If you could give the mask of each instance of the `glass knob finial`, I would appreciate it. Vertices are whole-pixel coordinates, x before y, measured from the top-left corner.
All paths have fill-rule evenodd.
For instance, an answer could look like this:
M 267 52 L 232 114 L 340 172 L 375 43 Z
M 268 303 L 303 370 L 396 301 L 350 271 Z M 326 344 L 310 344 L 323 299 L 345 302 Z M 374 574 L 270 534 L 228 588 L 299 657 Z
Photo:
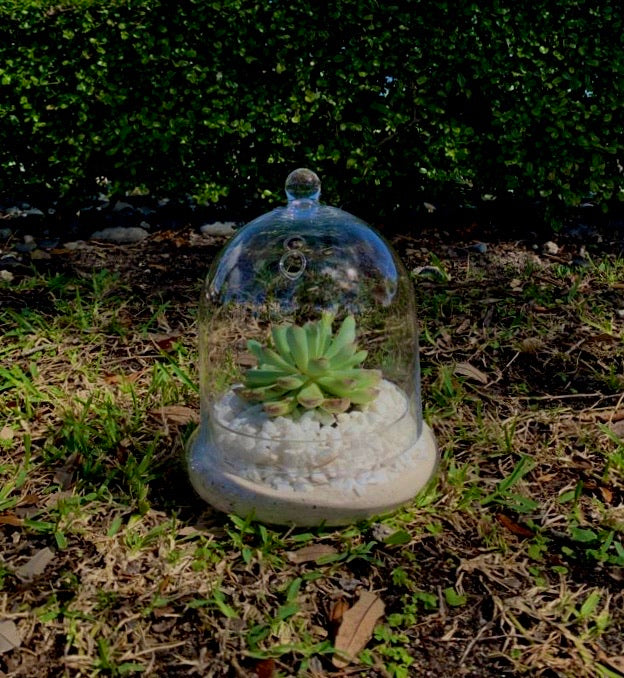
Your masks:
M 321 184 L 319 178 L 313 171 L 303 168 L 299 168 L 290 173 L 286 180 L 285 187 L 287 197 L 289 201 L 303 199 L 316 200 L 320 197 Z

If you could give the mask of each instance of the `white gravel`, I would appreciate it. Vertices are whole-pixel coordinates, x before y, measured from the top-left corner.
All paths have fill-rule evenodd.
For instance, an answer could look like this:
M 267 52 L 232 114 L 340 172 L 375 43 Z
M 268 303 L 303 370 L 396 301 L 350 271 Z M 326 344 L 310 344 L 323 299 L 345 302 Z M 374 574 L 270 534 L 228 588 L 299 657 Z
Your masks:
M 215 460 L 236 474 L 253 482 L 265 484 L 277 490 L 310 492 L 328 485 L 358 495 L 366 486 L 387 482 L 389 474 L 414 466 L 420 454 L 418 443 L 418 425 L 408 406 L 408 400 L 404 392 L 391 382 L 384 380 L 380 384 L 378 397 L 371 403 L 359 409 L 334 416 L 323 415 L 314 411 L 307 412 L 296 421 L 286 417 L 269 418 L 260 405 L 252 405 L 239 398 L 232 389 L 214 403 L 212 415 Z

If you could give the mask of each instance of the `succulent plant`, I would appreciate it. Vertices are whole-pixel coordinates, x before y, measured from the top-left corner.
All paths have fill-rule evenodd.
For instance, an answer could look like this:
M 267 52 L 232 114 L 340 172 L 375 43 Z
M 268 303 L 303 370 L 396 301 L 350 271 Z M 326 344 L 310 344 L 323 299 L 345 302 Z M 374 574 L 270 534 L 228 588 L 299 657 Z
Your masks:
M 345 317 L 336 333 L 331 333 L 335 315 L 329 312 L 323 312 L 319 320 L 307 322 L 303 326 L 291 325 L 276 326 L 272 330 L 273 347 L 265 346 L 254 340 L 247 341 L 248 350 L 257 358 L 258 366 L 248 370 L 244 376 L 244 386 L 238 390 L 238 394 L 247 401 L 261 403 L 268 416 L 283 416 L 317 408 L 331 414 L 345 412 L 353 405 L 361 405 L 372 401 L 378 394 L 376 387 L 381 378 L 380 370 L 357 367 L 366 359 L 367 351 L 357 349 L 355 338 L 356 321 L 352 314 Z

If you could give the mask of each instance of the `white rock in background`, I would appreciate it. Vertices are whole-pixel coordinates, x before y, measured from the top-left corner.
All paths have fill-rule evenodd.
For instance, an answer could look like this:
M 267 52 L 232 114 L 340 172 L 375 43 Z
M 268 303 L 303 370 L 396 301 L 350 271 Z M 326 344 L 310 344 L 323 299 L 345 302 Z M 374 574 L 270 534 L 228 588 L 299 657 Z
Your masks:
M 132 204 L 119 200 L 118 200 L 113 207 L 113 212 L 117 212 L 128 209 L 129 210 L 134 210 L 134 208 Z
M 110 227 L 95 232 L 91 235 L 91 239 L 101 240 L 121 244 L 135 243 L 143 240 L 148 237 L 148 233 L 145 229 L 137 227 Z
M 552 241 L 546 241 L 543 246 L 543 250 L 546 254 L 553 255 L 557 255 L 560 249 L 558 245 Z
M 72 251 L 74 250 L 83 249 L 87 246 L 86 242 L 82 240 L 76 241 L 69 241 L 62 244 L 62 248 L 68 250 Z
M 202 225 L 199 230 L 205 236 L 229 236 L 233 235 L 236 226 L 235 222 L 214 222 L 216 223 Z

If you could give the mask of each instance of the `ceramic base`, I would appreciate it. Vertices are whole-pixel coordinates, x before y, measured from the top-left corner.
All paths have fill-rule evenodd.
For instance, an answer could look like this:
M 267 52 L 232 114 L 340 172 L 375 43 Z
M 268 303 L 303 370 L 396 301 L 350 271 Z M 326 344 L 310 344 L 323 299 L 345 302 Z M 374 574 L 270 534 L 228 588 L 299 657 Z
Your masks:
M 306 526 L 325 524 L 330 526 L 347 524 L 391 511 L 408 502 L 424 487 L 434 474 L 438 461 L 438 450 L 432 430 L 423 423 L 423 433 L 413 449 L 413 463 L 408 470 L 388 471 L 386 481 L 367 485 L 356 492 L 345 493 L 342 489 L 328 485 L 320 486 L 309 492 L 279 490 L 243 478 L 228 471 L 219 460 L 210 439 L 195 433 L 188 443 L 188 466 L 191 483 L 201 497 L 219 510 L 243 516 L 253 515 L 259 521 L 274 524 Z

